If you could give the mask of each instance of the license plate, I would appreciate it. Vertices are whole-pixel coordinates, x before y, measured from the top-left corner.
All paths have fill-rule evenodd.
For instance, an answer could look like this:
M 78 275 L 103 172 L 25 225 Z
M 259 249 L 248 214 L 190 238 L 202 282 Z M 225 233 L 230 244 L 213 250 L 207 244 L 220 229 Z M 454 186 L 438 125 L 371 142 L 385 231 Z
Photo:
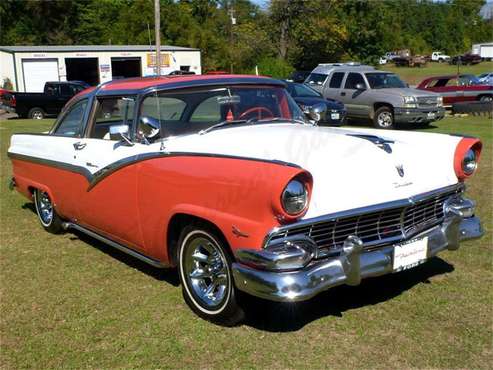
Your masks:
M 331 113 L 331 119 L 336 120 L 340 118 L 340 114 L 338 113 Z
M 393 271 L 400 271 L 408 269 L 416 266 L 424 262 L 427 257 L 428 239 L 427 237 L 417 240 L 412 241 L 404 244 L 394 246 L 394 256 Z
M 427 115 L 427 117 L 431 119 L 435 118 L 435 113 L 433 112 L 429 112 Z

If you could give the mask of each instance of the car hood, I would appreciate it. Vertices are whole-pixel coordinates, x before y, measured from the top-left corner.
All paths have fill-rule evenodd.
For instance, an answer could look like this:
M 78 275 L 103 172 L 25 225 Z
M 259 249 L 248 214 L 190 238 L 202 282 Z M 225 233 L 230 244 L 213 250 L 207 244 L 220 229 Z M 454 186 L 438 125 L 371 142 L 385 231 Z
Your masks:
M 344 108 L 343 104 L 334 100 L 324 99 L 325 98 L 309 97 L 296 97 L 293 99 L 297 102 L 296 103 L 308 106 L 311 106 L 318 103 L 325 103 L 329 109 L 336 109 L 340 110 Z
M 234 127 L 215 130 L 201 135 L 197 134 L 175 138 L 165 141 L 165 150 L 171 152 L 183 152 L 212 154 L 287 162 L 301 167 L 311 173 L 314 184 L 309 209 L 304 218 L 309 218 L 334 212 L 402 199 L 457 183 L 457 179 L 453 169 L 453 157 L 456 145 L 461 138 L 447 135 L 407 132 L 318 127 L 308 125 L 277 123 Z M 390 152 L 384 150 L 367 138 L 372 136 L 377 136 L 389 142 Z M 402 177 L 398 172 L 399 167 L 403 170 Z
M 374 92 L 378 92 L 380 94 L 390 95 L 395 96 L 395 95 L 404 96 L 436 96 L 440 95 L 432 92 L 425 92 L 425 91 L 414 88 L 385 88 L 383 89 L 375 89 L 371 90 Z

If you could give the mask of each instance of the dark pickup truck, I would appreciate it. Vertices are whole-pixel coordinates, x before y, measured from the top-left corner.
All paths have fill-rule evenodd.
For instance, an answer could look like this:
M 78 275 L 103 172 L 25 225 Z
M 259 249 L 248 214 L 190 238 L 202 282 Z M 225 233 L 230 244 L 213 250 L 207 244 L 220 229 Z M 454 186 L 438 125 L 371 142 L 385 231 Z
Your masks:
M 12 103 L 13 107 L 20 118 L 42 119 L 48 116 L 57 116 L 68 101 L 75 95 L 89 87 L 85 82 L 79 81 L 69 81 L 67 82 L 46 82 L 43 93 L 23 93 L 13 92 L 14 98 Z

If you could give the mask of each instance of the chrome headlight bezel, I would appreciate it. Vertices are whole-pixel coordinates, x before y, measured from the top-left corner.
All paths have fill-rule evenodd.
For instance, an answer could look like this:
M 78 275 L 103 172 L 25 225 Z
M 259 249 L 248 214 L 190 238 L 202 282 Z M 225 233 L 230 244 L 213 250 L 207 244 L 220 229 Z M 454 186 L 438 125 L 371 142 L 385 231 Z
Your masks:
M 417 101 L 416 97 L 412 96 L 405 96 L 403 97 L 404 101 L 404 104 L 415 104 Z
M 462 169 L 464 173 L 468 176 L 472 175 L 475 171 L 477 167 L 478 164 L 476 151 L 475 151 L 471 148 L 466 151 L 462 160 Z
M 288 215 L 293 216 L 297 215 L 303 212 L 307 208 L 308 204 L 308 190 L 306 185 L 301 181 L 297 179 L 292 179 L 286 186 L 283 191 L 281 195 L 281 204 L 284 210 Z
M 443 97 L 441 96 L 440 95 L 437 99 L 437 106 L 442 107 L 443 105 Z

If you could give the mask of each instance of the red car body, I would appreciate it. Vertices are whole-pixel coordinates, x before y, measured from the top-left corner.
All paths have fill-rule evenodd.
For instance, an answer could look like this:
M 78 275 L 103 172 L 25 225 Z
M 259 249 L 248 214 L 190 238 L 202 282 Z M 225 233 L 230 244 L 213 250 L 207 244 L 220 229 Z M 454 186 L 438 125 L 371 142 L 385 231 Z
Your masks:
M 446 76 L 437 76 L 428 78 L 422 81 L 417 87 L 417 89 L 435 92 L 440 94 L 443 98 L 444 105 L 450 105 L 454 103 L 471 101 L 488 100 L 493 98 L 493 86 L 491 85 L 469 84 L 461 80 L 461 76 L 453 75 L 448 75 Z

